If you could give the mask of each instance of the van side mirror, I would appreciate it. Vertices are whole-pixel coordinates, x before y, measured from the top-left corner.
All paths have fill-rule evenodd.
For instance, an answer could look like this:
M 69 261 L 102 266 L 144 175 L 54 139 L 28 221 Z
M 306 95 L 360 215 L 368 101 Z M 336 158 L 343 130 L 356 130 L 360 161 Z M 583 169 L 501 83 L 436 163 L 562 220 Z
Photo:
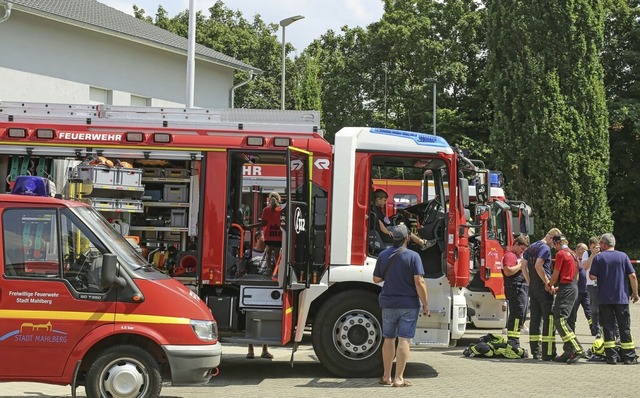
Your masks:
M 117 258 L 115 254 L 105 253 L 103 255 L 101 273 L 101 279 L 100 283 L 103 290 L 113 287 L 123 287 L 127 284 L 124 279 L 116 275 L 117 267 Z

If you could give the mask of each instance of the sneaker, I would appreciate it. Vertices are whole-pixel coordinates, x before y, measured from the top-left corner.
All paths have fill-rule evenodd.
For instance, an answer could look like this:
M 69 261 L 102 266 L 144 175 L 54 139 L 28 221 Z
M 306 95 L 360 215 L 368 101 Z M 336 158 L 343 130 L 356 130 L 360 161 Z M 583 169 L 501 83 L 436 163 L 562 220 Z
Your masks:
M 436 241 L 435 239 L 431 240 L 425 240 L 427 239 L 423 240 L 423 244 L 421 246 L 420 250 L 423 251 L 435 245 Z
M 567 364 L 572 364 L 576 362 L 581 358 L 582 358 L 584 353 L 581 350 L 580 352 L 574 351 L 569 356 L 566 361 Z

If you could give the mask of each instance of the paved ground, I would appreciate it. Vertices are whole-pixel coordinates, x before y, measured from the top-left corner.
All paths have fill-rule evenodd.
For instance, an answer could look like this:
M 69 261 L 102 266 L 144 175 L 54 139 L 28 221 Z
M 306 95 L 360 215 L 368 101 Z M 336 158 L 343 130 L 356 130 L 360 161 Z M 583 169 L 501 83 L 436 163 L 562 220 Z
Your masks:
M 296 354 L 296 363 L 292 369 L 289 364 L 290 348 L 274 348 L 270 351 L 276 356 L 273 361 L 258 359 L 248 360 L 244 358 L 246 347 L 225 345 L 220 373 L 209 385 L 200 387 L 163 387 L 162 397 L 209 398 L 213 396 L 224 397 L 243 397 L 261 395 L 268 397 L 326 397 L 333 392 L 348 397 L 359 397 L 367 395 L 402 397 L 428 396 L 439 397 L 471 396 L 476 397 L 517 396 L 532 397 L 569 397 L 584 396 L 619 397 L 636 395 L 640 387 L 640 366 L 609 365 L 582 361 L 573 365 L 536 361 L 532 359 L 517 360 L 465 358 L 461 354 L 464 347 L 486 333 L 499 331 L 471 329 L 468 333 L 469 338 L 461 341 L 457 347 L 446 349 L 413 348 L 405 376 L 414 383 L 411 388 L 396 388 L 379 386 L 374 379 L 348 379 L 336 378 L 325 371 L 317 361 L 310 346 L 304 346 Z M 71 397 L 70 388 L 32 383 L 0 383 L 0 397 Z M 640 347 L 640 303 L 631 306 L 633 336 L 636 346 Z M 580 314 L 578 321 L 578 336 L 585 349 L 594 341 L 588 332 L 584 317 Z M 84 390 L 78 389 L 78 396 L 84 396 Z M 523 343 L 529 339 L 524 335 Z

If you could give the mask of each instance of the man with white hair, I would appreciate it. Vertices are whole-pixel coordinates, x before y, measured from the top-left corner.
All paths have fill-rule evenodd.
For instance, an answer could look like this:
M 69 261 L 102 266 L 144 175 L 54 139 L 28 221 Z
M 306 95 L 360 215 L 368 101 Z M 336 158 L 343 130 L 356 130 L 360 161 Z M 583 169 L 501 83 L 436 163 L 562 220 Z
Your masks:
M 601 236 L 599 241 L 600 251 L 593 259 L 590 270 L 590 279 L 598 281 L 598 298 L 601 324 L 604 334 L 604 345 L 607 363 L 614 365 L 621 360 L 625 364 L 638 364 L 637 357 L 630 329 L 629 301 L 637 302 L 639 298 L 636 274 L 626 253 L 615 250 L 615 237 L 610 233 L 606 233 Z M 616 344 L 615 337 L 615 326 L 617 320 L 620 336 L 620 356 L 615 349 Z M 632 293 L 630 297 L 626 279 L 630 282 Z

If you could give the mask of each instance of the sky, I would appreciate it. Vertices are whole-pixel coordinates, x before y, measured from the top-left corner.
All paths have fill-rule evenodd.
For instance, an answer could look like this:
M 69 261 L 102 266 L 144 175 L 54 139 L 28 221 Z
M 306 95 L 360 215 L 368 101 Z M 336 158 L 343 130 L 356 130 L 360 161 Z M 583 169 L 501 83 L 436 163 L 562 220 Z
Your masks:
M 255 15 L 259 13 L 264 23 L 277 23 L 281 20 L 292 16 L 303 15 L 304 19 L 297 21 L 286 27 L 285 40 L 293 45 L 298 53 L 308 46 L 311 42 L 330 29 L 337 33 L 341 32 L 340 28 L 345 25 L 352 27 L 358 26 L 365 27 L 371 23 L 381 19 L 383 12 L 383 0 L 224 0 L 225 6 L 230 9 L 241 11 L 245 19 L 251 21 Z M 133 16 L 133 4 L 145 10 L 146 14 L 154 18 L 159 4 L 165 9 L 170 17 L 188 9 L 189 0 L 97 0 L 103 3 Z M 196 0 L 196 8 L 203 11 L 208 15 L 207 9 L 213 5 L 216 0 Z M 281 30 L 277 36 L 281 40 Z

